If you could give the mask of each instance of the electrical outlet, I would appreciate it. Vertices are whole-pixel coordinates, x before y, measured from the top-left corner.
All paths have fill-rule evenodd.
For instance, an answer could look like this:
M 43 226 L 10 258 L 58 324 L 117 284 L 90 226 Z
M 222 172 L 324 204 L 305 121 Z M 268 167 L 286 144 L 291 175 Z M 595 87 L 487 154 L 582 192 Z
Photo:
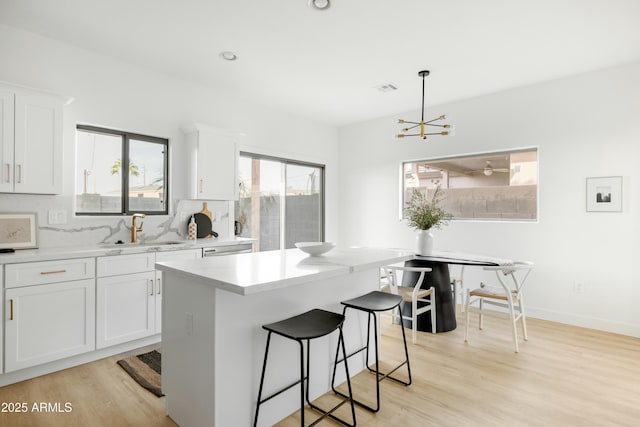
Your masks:
M 191 336 L 193 335 L 194 331 L 194 317 L 193 313 L 187 312 L 185 314 L 185 329 L 186 335 Z
M 573 289 L 575 293 L 584 293 L 585 291 L 585 286 L 583 282 L 576 281 L 575 283 L 574 281 L 574 285 Z
M 49 225 L 58 224 L 66 224 L 67 222 L 67 214 L 66 210 L 49 210 L 48 213 L 48 223 Z

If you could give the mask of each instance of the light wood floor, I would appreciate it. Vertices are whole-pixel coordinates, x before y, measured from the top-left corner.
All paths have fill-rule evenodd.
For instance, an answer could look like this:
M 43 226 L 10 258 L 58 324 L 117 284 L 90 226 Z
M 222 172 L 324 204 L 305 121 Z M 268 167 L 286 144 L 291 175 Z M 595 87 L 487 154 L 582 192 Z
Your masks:
M 116 362 L 123 357 L 144 352 L 136 351 L 119 356 L 115 356 L 0 388 L 0 402 L 27 402 L 30 410 L 34 403 L 44 402 L 49 403 L 61 402 L 61 408 L 68 401 L 72 406 L 72 411 L 64 413 L 39 413 L 35 412 L 21 413 L 0 413 L 0 427 L 129 427 L 173 427 L 177 426 L 165 415 L 164 398 L 158 398 L 138 385 Z
M 500 319 L 486 318 L 484 331 L 470 327 L 469 343 L 464 344 L 462 320 L 459 316 L 459 327 L 454 331 L 436 334 L 419 333 L 417 345 L 409 345 L 413 382 L 409 388 L 390 381 L 382 381 L 382 409 L 376 415 L 357 408 L 357 421 L 359 426 L 591 426 L 640 426 L 640 340 L 623 336 L 528 318 L 529 341 L 521 344 L 519 355 L 513 352 L 508 323 Z M 164 414 L 164 398 L 157 398 L 137 385 L 115 362 L 119 357 L 110 358 L 16 384 L 0 388 L 0 402 L 72 402 L 73 412 L 58 414 L 0 414 L 0 426 L 22 427 L 75 426 L 176 426 Z M 400 358 L 401 340 L 398 327 L 383 317 L 382 356 L 390 362 Z M 360 398 L 374 397 L 373 375 L 363 372 L 352 382 Z M 299 418 L 295 414 L 281 422 L 279 426 L 299 426 Z M 333 394 L 328 394 L 318 402 L 333 401 Z M 313 420 L 314 413 L 308 412 L 308 420 Z M 329 420 L 322 425 L 333 425 Z

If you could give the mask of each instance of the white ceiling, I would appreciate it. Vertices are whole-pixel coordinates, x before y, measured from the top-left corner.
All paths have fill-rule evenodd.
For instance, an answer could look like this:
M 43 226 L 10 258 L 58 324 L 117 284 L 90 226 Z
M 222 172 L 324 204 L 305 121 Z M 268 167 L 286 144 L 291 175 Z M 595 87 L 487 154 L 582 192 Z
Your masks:
M 332 0 L 332 7 L 326 11 L 313 10 L 301 0 L 0 0 L 0 23 L 20 28 L 196 83 L 233 90 L 267 105 L 331 125 L 341 125 L 420 109 L 421 81 L 417 74 L 422 68 L 432 71 L 427 80 L 427 105 L 435 105 L 616 65 L 640 61 L 640 0 Z M 222 61 L 217 54 L 230 49 L 240 57 L 235 62 Z M 393 82 L 399 89 L 393 92 L 380 93 L 375 86 Z

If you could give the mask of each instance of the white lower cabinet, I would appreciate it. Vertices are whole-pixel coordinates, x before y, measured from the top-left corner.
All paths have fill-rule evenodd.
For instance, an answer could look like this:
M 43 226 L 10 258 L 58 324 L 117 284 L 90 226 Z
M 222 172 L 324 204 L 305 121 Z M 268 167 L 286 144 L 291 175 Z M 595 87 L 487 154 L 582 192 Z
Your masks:
M 190 250 L 98 257 L 97 262 L 98 279 L 97 277 L 96 348 L 98 349 L 161 333 L 162 293 L 162 281 L 161 272 L 155 272 L 154 262 L 173 261 L 200 258 L 200 250 Z
M 4 357 L 4 350 L 3 346 L 4 342 L 4 317 L 3 312 L 4 304 L 0 304 L 0 363 L 0 374 L 3 373 L 4 365 L 3 361 Z M 4 272 L 4 266 L 0 266 L 0 293 L 4 288 L 3 280 Z
M 96 348 L 102 348 L 153 335 L 155 331 L 156 304 L 155 299 L 155 271 L 100 278 L 97 279 L 97 317 Z
M 0 265 L 0 290 L 4 290 L 4 304 L 0 304 L 0 374 L 20 370 L 161 333 L 162 315 L 162 273 L 155 270 L 155 262 L 174 261 L 201 258 L 201 249 L 186 250 L 46 261 L 30 262 Z
M 95 282 L 93 278 L 68 282 L 5 289 L 5 372 L 10 372 L 94 350 L 95 336 Z

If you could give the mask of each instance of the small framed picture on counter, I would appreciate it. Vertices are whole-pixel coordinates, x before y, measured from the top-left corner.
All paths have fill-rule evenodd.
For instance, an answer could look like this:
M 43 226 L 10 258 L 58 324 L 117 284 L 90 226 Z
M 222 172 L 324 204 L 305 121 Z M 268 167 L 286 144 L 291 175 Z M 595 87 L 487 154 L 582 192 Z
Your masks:
M 37 215 L 34 213 L 0 213 L 0 249 L 20 249 L 37 248 Z
M 587 212 L 622 212 L 622 176 L 612 176 L 610 177 L 590 177 L 586 178 L 586 208 Z

